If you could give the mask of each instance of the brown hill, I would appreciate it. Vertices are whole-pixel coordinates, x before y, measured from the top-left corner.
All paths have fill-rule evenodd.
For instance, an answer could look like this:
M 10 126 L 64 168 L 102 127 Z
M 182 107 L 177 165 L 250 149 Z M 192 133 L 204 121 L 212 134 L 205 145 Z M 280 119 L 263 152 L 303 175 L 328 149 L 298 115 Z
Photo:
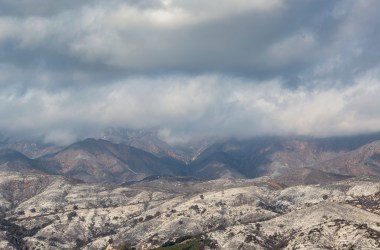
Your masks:
M 311 138 L 293 137 L 269 137 L 257 138 L 249 140 L 229 140 L 217 143 L 209 147 L 200 154 L 191 164 L 191 168 L 195 176 L 207 176 L 210 178 L 218 178 L 226 176 L 231 177 L 240 177 L 253 178 L 265 175 L 273 175 L 273 176 L 296 173 L 300 174 L 303 179 L 306 172 L 311 176 L 316 175 L 315 179 L 322 179 L 322 177 L 331 178 L 332 176 L 326 176 L 320 172 L 310 170 L 313 169 L 319 170 L 323 172 L 345 176 L 380 175 L 380 142 L 371 142 L 368 144 L 361 144 L 369 142 L 369 136 L 364 138 L 360 137 L 351 137 L 315 139 Z
M 325 161 L 314 165 L 312 167 L 323 171 L 333 173 L 340 174 L 357 176 L 364 175 L 380 175 L 380 141 L 376 141 L 369 144 L 363 146 L 355 150 L 347 152 L 330 160 Z
M 27 172 L 29 171 L 34 172 L 38 172 L 38 171 L 34 166 L 34 162 L 24 155 L 23 154 L 11 149 L 0 149 L 0 170 L 3 171 L 20 171 Z
M 114 144 L 104 140 L 86 139 L 86 140 L 76 143 L 55 154 L 43 157 L 37 160 L 39 167 L 49 173 L 60 174 L 77 178 L 87 182 L 114 182 L 119 183 L 127 181 L 139 180 L 151 175 L 177 175 L 181 173 L 182 167 L 178 162 L 172 161 L 165 161 L 149 153 L 139 149 L 122 144 Z

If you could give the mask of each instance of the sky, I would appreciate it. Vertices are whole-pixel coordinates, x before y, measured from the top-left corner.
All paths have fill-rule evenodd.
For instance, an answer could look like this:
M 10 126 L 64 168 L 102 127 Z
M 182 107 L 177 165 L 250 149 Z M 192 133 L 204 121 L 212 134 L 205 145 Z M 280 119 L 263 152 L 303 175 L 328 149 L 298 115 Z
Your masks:
M 225 136 L 248 137 L 266 135 L 304 135 L 320 137 L 375 132 L 380 131 L 380 24 L 380 0 L 270 0 L 90 0 L 0 0 L 0 131 L 11 134 L 43 136 L 47 142 L 67 143 L 89 135 L 106 127 L 142 128 L 159 127 L 161 136 L 169 142 L 204 136 Z

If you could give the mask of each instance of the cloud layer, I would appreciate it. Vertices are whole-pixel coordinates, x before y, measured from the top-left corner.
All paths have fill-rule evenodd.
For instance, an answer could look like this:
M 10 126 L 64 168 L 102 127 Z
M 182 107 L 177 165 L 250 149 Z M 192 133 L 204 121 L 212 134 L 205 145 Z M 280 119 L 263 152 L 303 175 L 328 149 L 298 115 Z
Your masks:
M 11 88 L 0 94 L 0 116 L 9 118 L 0 120 L 0 127 L 16 132 L 22 131 L 34 133 L 44 131 L 48 141 L 54 141 L 64 139 L 73 140 L 79 135 L 89 136 L 100 129 L 109 126 L 137 128 L 161 127 L 166 130 L 167 139 L 189 138 L 189 136 L 237 136 L 242 137 L 263 135 L 282 134 L 324 136 L 378 131 L 380 124 L 380 97 L 380 82 L 377 78 L 378 72 L 366 74 L 355 80 L 356 84 L 335 88 L 312 89 L 300 87 L 295 90 L 284 87 L 280 79 L 262 82 L 256 82 L 218 75 L 186 76 L 170 76 L 149 78 L 143 77 L 130 79 L 101 86 L 87 86 L 83 88 L 70 88 L 49 91 L 36 88 L 29 89 L 20 95 L 18 89 Z
M 380 33 L 376 31 L 380 24 L 380 2 L 373 0 L 364 1 L 260 0 L 154 0 L 71 1 L 23 0 L 19 1 L 1 1 L 0 6 L 0 92 L 0 129 L 7 132 L 45 134 L 47 140 L 69 140 L 107 126 L 145 127 L 160 126 L 174 135 L 185 137 L 206 135 L 229 136 L 250 136 L 266 134 L 301 134 L 318 136 L 378 131 L 380 127 L 380 100 L 379 54 Z

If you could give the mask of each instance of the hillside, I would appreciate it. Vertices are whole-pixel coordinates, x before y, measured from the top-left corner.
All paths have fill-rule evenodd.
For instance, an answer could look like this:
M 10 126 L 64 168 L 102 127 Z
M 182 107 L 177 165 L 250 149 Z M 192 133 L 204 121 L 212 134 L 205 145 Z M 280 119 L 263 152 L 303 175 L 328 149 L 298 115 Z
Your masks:
M 64 177 L 33 174 L 23 175 L 13 172 L 0 172 L 0 186 L 1 208 L 3 212 L 0 225 L 0 249 L 18 249 L 25 245 L 29 249 L 101 249 L 119 246 L 134 246 L 138 249 L 153 249 L 162 245 L 166 246 L 184 241 L 214 249 L 292 249 L 296 246 L 308 249 L 349 249 L 353 247 L 361 249 L 375 249 L 380 247 L 380 179 L 375 177 L 355 178 L 322 185 L 312 185 L 283 188 L 276 187 L 266 178 L 205 181 L 176 178 L 157 178 L 149 179 L 125 186 L 106 186 L 82 183 Z

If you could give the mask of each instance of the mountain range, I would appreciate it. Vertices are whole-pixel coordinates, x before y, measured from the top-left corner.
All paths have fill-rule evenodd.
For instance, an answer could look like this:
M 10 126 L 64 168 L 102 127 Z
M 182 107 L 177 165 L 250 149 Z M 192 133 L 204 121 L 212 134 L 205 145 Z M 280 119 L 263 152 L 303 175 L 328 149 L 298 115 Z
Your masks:
M 179 149 L 161 140 L 152 132 L 130 133 L 128 138 L 122 136 L 116 141 L 115 136 L 107 135 L 109 140 L 101 139 L 86 139 L 61 148 L 55 147 L 59 150 L 34 158 L 30 158 L 20 152 L 16 151 L 16 147 L 4 147 L 0 152 L 1 170 L 30 170 L 73 177 L 86 182 L 103 183 L 119 183 L 141 180 L 149 176 L 159 175 L 188 176 L 204 179 L 233 178 L 256 178 L 262 176 L 269 176 L 292 175 L 299 173 L 306 172 L 321 176 L 351 176 L 380 175 L 380 134 L 346 137 L 322 138 L 288 137 L 263 137 L 243 140 L 231 139 L 218 140 L 208 144 L 198 142 L 188 146 L 180 145 Z M 46 151 L 45 147 L 40 151 Z
M 172 145 L 160 139 L 155 130 L 133 131 L 110 129 L 97 138 L 89 138 L 64 146 L 44 143 L 37 139 L 25 141 L 8 138 L 0 143 L 0 249 L 162 249 L 380 249 L 380 134 L 325 138 L 295 137 L 262 137 L 247 139 L 207 139 L 176 145 Z

